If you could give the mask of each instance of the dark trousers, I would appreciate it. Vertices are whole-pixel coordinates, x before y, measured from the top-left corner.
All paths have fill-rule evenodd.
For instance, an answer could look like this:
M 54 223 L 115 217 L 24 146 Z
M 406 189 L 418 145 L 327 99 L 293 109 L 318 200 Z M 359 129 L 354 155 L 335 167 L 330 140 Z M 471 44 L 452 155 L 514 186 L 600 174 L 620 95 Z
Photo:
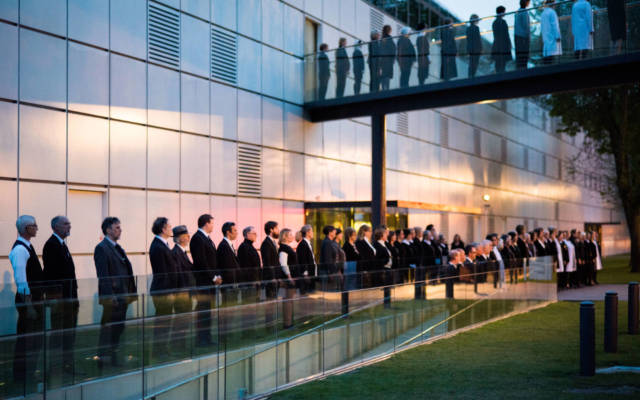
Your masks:
M 588 58 L 590 54 L 590 50 L 586 49 L 582 49 L 584 50 L 577 50 L 575 51 L 575 55 L 576 59 L 584 59 Z
M 197 343 L 201 345 L 211 343 L 212 341 L 211 331 L 212 315 L 211 309 L 214 308 L 215 300 L 215 290 L 211 289 L 206 289 L 199 292 L 197 296 L 196 312 L 197 312 L 196 322 L 197 336 Z
M 265 301 L 270 303 L 265 306 L 265 323 L 268 327 L 275 320 L 276 314 L 276 306 L 272 302 L 277 299 L 278 293 L 278 285 L 277 281 L 271 281 L 264 284 L 265 292 Z
M 522 36 L 514 36 L 515 40 L 516 61 L 516 65 L 517 69 L 526 69 L 528 63 L 530 48 L 530 37 L 520 37 Z
M 557 62 L 557 56 L 548 56 L 543 58 L 543 64 L 545 65 L 549 65 L 553 64 Z
M 405 66 L 401 67 L 400 72 L 400 86 L 401 88 L 405 88 L 409 86 L 409 82 L 411 71 L 411 65 L 407 66 Z
M 173 323 L 171 329 L 171 347 L 180 350 L 186 349 L 186 340 L 189 336 L 192 323 L 192 298 L 190 292 L 175 293 L 173 305 L 174 311 Z
M 16 293 L 15 300 L 16 309 L 18 313 L 17 330 L 17 337 L 14 350 L 13 371 L 14 380 L 23 382 L 32 378 L 34 373 L 37 368 L 39 355 L 43 343 L 42 339 L 43 323 L 43 309 L 42 305 L 38 304 L 33 305 L 34 314 L 29 315 L 28 308 L 22 295 Z
M 337 77 L 336 88 L 336 97 L 343 97 L 346 85 L 347 74 L 340 74 L 335 77 Z
M 480 55 L 476 54 L 471 54 L 469 58 L 468 75 L 469 78 L 472 78 L 476 76 L 477 71 L 479 64 Z
M 73 368 L 74 364 L 74 351 L 76 331 L 79 307 L 79 303 L 77 299 L 60 299 L 51 305 L 51 327 L 53 331 L 51 336 L 50 349 L 56 349 L 62 352 L 62 361 L 64 369 Z
M 430 64 L 426 63 L 428 64 L 419 65 L 418 68 L 418 76 L 419 84 L 423 86 L 424 82 L 428 79 L 429 74 L 429 70 Z
M 386 76 L 382 76 L 381 79 L 381 89 L 384 90 L 389 90 L 391 77 Z
M 375 92 L 379 91 L 380 87 L 380 77 L 379 77 L 377 69 L 369 67 L 370 75 L 370 92 Z
M 320 79 L 319 81 L 318 94 L 318 99 L 323 101 L 326 97 L 327 90 L 328 86 L 328 78 L 324 79 Z
M 505 72 L 506 68 L 506 58 L 502 56 L 498 56 L 495 60 L 495 69 L 496 73 L 500 73 Z
M 353 85 L 354 94 L 357 95 L 360 93 L 361 89 L 362 78 L 362 74 L 356 74 L 354 78 L 354 87 Z
M 101 356 L 110 355 L 114 357 L 120 342 L 120 338 L 125 328 L 125 322 L 128 303 L 123 299 L 118 299 L 116 303 L 112 303 L 107 300 L 102 304 L 103 308 L 103 312 L 101 320 L 101 327 L 99 337 L 99 344 L 98 355 Z
M 174 299 L 172 295 L 165 294 L 161 295 L 152 295 L 152 298 L 155 309 L 155 317 L 153 321 L 153 342 L 152 346 L 154 355 L 156 356 L 167 353 L 171 329 L 173 322 L 173 313 Z

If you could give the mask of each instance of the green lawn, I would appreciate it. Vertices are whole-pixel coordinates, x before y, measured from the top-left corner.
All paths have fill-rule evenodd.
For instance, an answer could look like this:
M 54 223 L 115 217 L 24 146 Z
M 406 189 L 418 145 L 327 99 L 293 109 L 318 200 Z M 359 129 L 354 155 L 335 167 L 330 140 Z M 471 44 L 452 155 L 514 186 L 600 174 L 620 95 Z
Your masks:
M 324 399 L 400 399 L 405 400 L 418 398 L 441 399 L 518 399 L 527 398 L 560 400 L 565 399 L 597 399 L 640 398 L 640 374 L 597 375 L 590 378 L 579 376 L 579 302 L 559 302 L 543 308 L 502 320 L 456 336 L 400 353 L 385 361 L 345 374 L 306 384 L 274 395 L 273 399 L 299 399 L 303 398 Z M 597 366 L 626 365 L 640 366 L 640 336 L 626 335 L 627 319 L 627 302 L 619 302 L 619 348 L 617 354 L 605 354 L 602 349 L 603 331 L 603 303 L 599 301 L 596 305 L 597 331 Z
M 640 272 L 636 273 L 630 273 L 629 260 L 630 256 L 628 253 L 623 255 L 610 256 L 603 259 L 603 270 L 597 272 L 597 278 L 599 283 L 608 284 L 626 284 L 632 281 L 640 281 Z

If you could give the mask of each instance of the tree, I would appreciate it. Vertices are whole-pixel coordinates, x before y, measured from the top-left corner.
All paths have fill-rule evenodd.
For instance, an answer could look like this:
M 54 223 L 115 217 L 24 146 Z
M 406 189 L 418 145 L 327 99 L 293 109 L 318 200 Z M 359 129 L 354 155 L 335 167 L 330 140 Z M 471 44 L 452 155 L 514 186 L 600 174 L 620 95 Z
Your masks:
M 633 84 L 551 95 L 545 100 L 551 108 L 550 115 L 561 118 L 562 126 L 559 130 L 572 136 L 584 133 L 584 143 L 582 151 L 569 162 L 571 172 L 587 171 L 591 176 L 597 174 L 603 183 L 599 190 L 605 199 L 622 205 L 626 219 L 631 242 L 631 253 L 630 264 L 632 272 L 640 272 L 640 82 Z

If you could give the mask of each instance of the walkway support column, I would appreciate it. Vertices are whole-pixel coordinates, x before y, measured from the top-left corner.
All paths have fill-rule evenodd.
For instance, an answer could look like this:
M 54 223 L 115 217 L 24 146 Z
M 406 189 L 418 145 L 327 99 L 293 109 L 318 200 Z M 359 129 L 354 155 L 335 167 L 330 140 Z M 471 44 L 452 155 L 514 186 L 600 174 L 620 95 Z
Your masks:
M 373 114 L 371 117 L 372 141 L 372 169 L 371 176 L 372 180 L 371 184 L 372 196 L 372 228 L 374 229 L 381 225 L 386 224 L 386 179 L 385 175 L 386 165 L 386 114 Z

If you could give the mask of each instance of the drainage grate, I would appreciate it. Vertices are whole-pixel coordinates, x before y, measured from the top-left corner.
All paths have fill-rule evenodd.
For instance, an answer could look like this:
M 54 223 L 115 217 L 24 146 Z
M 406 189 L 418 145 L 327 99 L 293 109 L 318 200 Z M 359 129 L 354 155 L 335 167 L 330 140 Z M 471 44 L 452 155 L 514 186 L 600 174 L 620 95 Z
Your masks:
M 148 57 L 150 61 L 156 62 L 170 67 L 179 68 L 180 62 L 180 16 L 178 12 L 167 7 L 157 4 L 149 2 L 148 5 Z
M 238 194 L 254 196 L 261 196 L 261 168 L 262 164 L 260 147 L 244 145 L 238 145 L 238 167 L 237 171 L 238 177 Z
M 237 82 L 237 38 L 235 34 L 218 28 L 212 27 L 211 34 L 211 76 L 226 82 L 234 84 Z

